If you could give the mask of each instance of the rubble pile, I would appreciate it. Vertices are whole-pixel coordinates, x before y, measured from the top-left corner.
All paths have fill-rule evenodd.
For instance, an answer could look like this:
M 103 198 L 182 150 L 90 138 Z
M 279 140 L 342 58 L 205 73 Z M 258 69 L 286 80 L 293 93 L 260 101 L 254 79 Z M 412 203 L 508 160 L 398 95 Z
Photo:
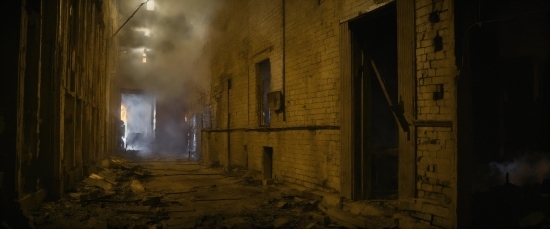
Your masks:
M 233 169 L 221 174 L 220 169 L 203 171 L 199 168 L 179 170 L 167 167 L 160 163 L 156 167 L 141 163 L 131 163 L 123 159 L 114 157 L 101 162 L 103 169 L 91 174 L 77 185 L 69 189 L 65 195 L 57 201 L 44 203 L 38 208 L 27 214 L 35 228 L 206 228 L 340 228 L 341 226 L 320 210 L 321 197 L 300 192 L 285 194 L 279 189 L 283 184 L 268 180 L 253 180 L 250 172 Z M 207 182 L 219 182 L 214 184 Z

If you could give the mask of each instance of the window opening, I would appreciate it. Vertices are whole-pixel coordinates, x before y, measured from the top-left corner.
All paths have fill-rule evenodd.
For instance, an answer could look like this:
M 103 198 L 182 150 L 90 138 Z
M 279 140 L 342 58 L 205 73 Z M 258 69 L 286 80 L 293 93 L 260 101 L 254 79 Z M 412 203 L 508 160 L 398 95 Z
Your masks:
M 269 107 L 268 98 L 267 94 L 271 92 L 270 89 L 271 80 L 270 63 L 269 59 L 260 62 L 257 66 L 258 72 L 258 82 L 257 87 L 258 85 L 259 99 L 259 106 L 260 126 L 270 126 L 270 121 L 271 115 Z

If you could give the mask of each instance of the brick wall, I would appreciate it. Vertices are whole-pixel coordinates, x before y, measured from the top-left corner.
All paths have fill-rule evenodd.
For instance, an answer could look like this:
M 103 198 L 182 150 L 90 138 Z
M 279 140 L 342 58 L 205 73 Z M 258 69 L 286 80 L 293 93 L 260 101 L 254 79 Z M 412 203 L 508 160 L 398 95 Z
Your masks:
M 211 81 L 212 129 L 204 132 L 203 148 L 208 149 L 209 162 L 217 161 L 226 166 L 229 151 L 232 164 L 262 171 L 263 146 L 273 147 L 273 174 L 275 178 L 312 187 L 323 186 L 340 190 L 340 80 L 340 66 L 339 27 L 341 22 L 351 19 L 387 3 L 387 1 L 361 0 L 285 1 L 285 38 L 283 47 L 282 1 L 263 2 L 242 0 L 227 3 L 214 20 L 214 29 L 207 43 L 211 54 Z M 454 50 L 454 33 L 452 13 L 453 0 L 435 1 L 433 9 L 440 11 L 440 21 L 436 23 L 429 22 L 429 15 L 432 11 L 432 0 L 416 0 L 417 62 L 416 119 L 427 124 L 416 128 L 418 188 L 416 198 L 400 205 L 401 209 L 408 211 L 410 215 L 438 226 L 451 227 L 454 223 L 456 179 L 455 104 L 454 77 L 456 73 Z M 273 113 L 270 128 L 259 128 L 256 80 L 256 63 L 269 58 L 271 65 L 271 91 L 281 90 L 285 97 L 285 113 Z M 443 50 L 435 52 L 433 41 L 438 34 L 441 38 Z M 439 88 L 443 88 L 443 98 L 434 101 L 434 94 Z M 228 99 L 227 79 L 233 80 Z M 229 129 L 227 125 L 228 109 L 231 119 Z
M 455 225 L 456 216 L 455 212 L 456 204 L 456 135 L 456 114 L 455 77 L 457 73 L 454 52 L 454 38 L 453 1 L 449 0 L 434 2 L 430 0 L 416 0 L 416 39 L 417 101 L 417 120 L 424 125 L 416 127 L 417 163 L 417 198 L 407 204 L 403 204 L 399 207 L 415 218 L 425 221 L 432 225 L 448 228 Z M 429 16 L 434 11 L 438 11 L 440 22 L 431 22 Z M 440 50 L 436 50 L 437 36 L 441 41 L 442 46 Z M 443 92 L 442 98 L 434 98 L 434 92 Z
M 340 102 L 339 29 L 340 21 L 355 17 L 360 12 L 373 8 L 388 1 L 332 0 L 285 1 L 285 39 L 283 45 L 283 1 L 249 1 L 243 0 L 229 2 L 220 10 L 213 22 L 213 29 L 207 42 L 211 57 L 212 81 L 211 93 L 212 115 L 212 130 L 204 132 L 203 148 L 208 151 L 208 161 L 228 165 L 228 157 L 232 166 L 244 166 L 250 169 L 262 171 L 263 147 L 273 147 L 273 178 L 300 184 L 311 187 L 321 186 L 340 190 L 340 139 L 339 122 Z M 269 58 L 271 66 L 271 84 L 270 91 L 282 91 L 285 98 L 285 113 L 273 112 L 270 127 L 266 129 L 259 128 L 258 104 L 256 81 L 257 63 Z M 232 86 L 228 95 L 227 82 L 231 78 Z M 228 112 L 230 117 L 229 132 L 227 128 Z

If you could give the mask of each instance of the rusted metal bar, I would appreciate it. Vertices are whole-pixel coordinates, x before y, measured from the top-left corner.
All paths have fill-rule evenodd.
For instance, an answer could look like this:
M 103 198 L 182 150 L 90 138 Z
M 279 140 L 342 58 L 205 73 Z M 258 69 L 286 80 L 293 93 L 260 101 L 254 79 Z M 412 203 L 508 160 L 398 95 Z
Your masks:
M 112 36 L 111 39 L 124 27 L 127 23 L 137 12 L 142 6 L 148 2 L 150 1 L 148 0 L 144 2 L 139 5 L 138 7 L 132 14 L 121 26 Z
M 404 116 L 404 112 L 402 108 L 399 104 L 395 105 L 393 104 L 389 95 L 386 88 L 385 83 L 382 78 L 378 70 L 374 61 L 375 60 L 371 60 L 371 64 L 383 91 L 386 99 L 395 118 L 397 123 L 400 125 L 404 132 L 409 132 L 409 127 L 405 117 Z

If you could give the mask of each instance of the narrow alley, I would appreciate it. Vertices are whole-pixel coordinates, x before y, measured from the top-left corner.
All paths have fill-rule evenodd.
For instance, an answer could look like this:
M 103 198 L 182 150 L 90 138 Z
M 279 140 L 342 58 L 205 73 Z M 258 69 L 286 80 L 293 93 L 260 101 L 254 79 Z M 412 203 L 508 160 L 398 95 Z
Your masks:
M 501 228 L 550 228 L 550 0 L 95 0 L 4 0 L 0 12 L 0 229 L 25 228 L 156 228 L 372 228 L 376 229 Z

